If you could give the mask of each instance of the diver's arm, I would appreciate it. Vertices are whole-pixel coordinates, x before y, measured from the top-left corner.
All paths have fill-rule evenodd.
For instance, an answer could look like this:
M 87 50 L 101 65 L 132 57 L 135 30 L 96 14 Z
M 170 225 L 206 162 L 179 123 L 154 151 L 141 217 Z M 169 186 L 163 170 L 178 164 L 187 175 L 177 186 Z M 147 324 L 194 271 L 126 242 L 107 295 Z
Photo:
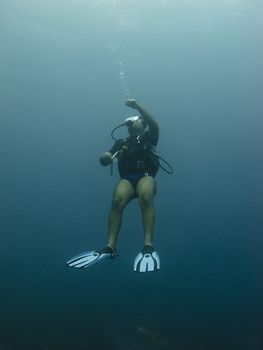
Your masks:
M 125 101 L 126 105 L 132 108 L 137 110 L 145 121 L 149 128 L 149 136 L 154 140 L 158 140 L 159 136 L 159 126 L 157 122 L 155 120 L 152 114 L 145 110 L 145 108 L 139 104 L 137 102 L 135 99 L 129 99 Z
M 120 140 L 116 140 L 115 144 L 113 146 L 109 151 L 102 153 L 99 159 L 101 165 L 106 166 L 108 166 L 112 162 L 114 158 L 118 158 L 121 156 L 122 150 L 123 141 L 121 138 Z

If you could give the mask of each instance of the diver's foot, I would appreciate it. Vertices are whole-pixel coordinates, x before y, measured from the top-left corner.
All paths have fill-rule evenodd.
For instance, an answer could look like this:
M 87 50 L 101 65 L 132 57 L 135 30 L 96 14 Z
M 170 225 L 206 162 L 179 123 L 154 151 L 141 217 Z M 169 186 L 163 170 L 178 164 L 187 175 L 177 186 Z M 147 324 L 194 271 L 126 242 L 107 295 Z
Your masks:
M 115 256 L 116 254 L 116 249 L 111 248 L 110 246 L 106 246 L 106 247 L 98 251 L 101 253 L 110 254 L 111 254 Z
M 160 269 L 160 259 L 154 247 L 149 245 L 145 245 L 142 250 L 137 256 L 135 259 L 134 264 L 134 271 L 137 272 L 145 272 L 156 271 Z

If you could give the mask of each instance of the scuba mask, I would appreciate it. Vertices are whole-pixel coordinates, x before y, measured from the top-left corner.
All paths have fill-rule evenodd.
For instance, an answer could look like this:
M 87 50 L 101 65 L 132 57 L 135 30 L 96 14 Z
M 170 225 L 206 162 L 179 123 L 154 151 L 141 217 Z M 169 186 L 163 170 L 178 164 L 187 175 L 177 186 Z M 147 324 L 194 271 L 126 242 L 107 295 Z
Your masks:
M 132 133 L 132 128 L 134 124 L 134 123 L 138 121 L 142 123 L 143 131 L 144 131 L 147 125 L 142 117 L 138 115 L 134 115 L 136 116 L 132 116 L 125 119 L 124 123 L 121 124 L 114 128 L 111 133 L 111 137 L 116 141 L 117 140 L 114 136 L 115 131 L 119 128 L 125 126 L 129 127 L 128 128 L 129 133 Z
M 125 119 L 125 126 L 126 124 L 129 128 L 135 121 L 141 120 L 139 119 L 143 119 L 139 116 L 132 116 Z

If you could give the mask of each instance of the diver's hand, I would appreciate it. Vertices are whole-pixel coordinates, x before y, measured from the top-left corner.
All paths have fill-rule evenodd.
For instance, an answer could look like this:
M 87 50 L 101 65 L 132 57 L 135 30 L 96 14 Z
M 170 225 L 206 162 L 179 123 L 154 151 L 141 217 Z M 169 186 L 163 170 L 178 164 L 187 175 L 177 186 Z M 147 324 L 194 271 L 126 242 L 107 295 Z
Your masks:
M 138 105 L 135 99 L 127 99 L 125 102 L 125 104 L 129 107 L 134 108 L 132 109 L 137 109 Z
M 112 161 L 112 154 L 109 152 L 104 152 L 100 157 L 99 162 L 100 160 L 101 165 L 105 166 L 109 165 Z

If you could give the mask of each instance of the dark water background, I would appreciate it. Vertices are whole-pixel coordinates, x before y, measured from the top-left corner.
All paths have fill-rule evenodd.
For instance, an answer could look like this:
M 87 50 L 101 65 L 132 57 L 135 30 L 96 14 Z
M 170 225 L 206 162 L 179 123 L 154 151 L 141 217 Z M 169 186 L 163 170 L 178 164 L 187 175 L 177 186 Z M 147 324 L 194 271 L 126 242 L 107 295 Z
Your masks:
M 0 349 L 69 350 L 149 350 L 153 349 L 186 350 L 263 350 L 262 327 L 262 194 L 262 105 L 263 51 L 262 36 L 263 4 L 261 0 L 180 0 L 85 1 L 81 0 L 0 0 L 0 119 L 1 204 L 0 273 Z M 111 178 L 108 170 L 99 165 L 98 156 L 112 145 L 109 131 L 131 113 L 123 105 L 128 93 L 152 111 L 160 125 L 159 151 L 177 170 L 173 177 L 159 171 L 156 204 L 157 217 L 155 243 L 161 258 L 160 273 L 136 274 L 132 271 L 134 257 L 142 247 L 142 230 L 139 211 L 135 201 L 127 208 L 118 247 L 119 258 L 82 271 L 67 268 L 64 261 L 83 250 L 99 248 L 105 244 L 108 210 L 110 205 L 112 189 L 118 178 L 117 173 Z M 154 344 L 151 339 L 136 330 L 139 325 L 163 336 L 161 344 Z

